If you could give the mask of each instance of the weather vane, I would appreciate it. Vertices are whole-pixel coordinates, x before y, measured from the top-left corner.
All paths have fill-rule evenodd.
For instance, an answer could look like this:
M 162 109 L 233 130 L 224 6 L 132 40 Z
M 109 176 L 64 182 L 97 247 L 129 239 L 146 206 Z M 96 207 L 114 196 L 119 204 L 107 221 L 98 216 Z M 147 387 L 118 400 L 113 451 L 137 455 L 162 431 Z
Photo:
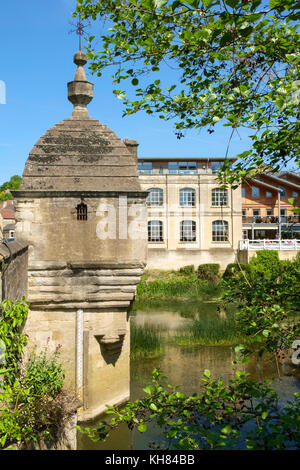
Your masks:
M 81 43 L 82 37 L 85 32 L 85 30 L 86 26 L 84 26 L 81 19 L 79 14 L 78 13 L 78 18 L 76 23 L 74 23 L 70 21 L 69 24 L 71 24 L 75 29 L 70 30 L 69 34 L 70 33 L 74 33 L 75 32 L 79 37 L 79 49 L 81 52 Z

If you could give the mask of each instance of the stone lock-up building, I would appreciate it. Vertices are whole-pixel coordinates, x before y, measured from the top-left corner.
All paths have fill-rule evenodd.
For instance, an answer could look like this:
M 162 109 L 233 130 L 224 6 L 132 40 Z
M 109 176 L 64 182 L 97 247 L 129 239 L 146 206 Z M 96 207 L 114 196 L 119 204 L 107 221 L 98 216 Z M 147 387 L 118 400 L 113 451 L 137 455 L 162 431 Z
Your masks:
M 93 96 L 93 84 L 86 80 L 84 68 L 86 57 L 81 51 L 73 56 L 77 69 L 74 81 L 68 83 L 68 97 L 74 106 L 73 114 L 47 131 L 34 146 L 26 163 L 20 190 L 13 193 L 16 201 L 16 240 L 24 246 L 28 244 L 28 290 L 27 297 L 30 304 L 30 313 L 26 325 L 30 349 L 36 346 L 41 350 L 48 342 L 51 349 L 61 344 L 61 357 L 66 373 L 66 386 L 77 391 L 83 403 L 80 419 L 89 419 L 105 410 L 105 404 L 118 404 L 129 398 L 129 309 L 146 262 L 147 246 L 147 211 L 145 201 L 148 193 L 141 190 L 132 140 L 127 145 L 112 131 L 98 121 L 90 117 L 86 108 Z

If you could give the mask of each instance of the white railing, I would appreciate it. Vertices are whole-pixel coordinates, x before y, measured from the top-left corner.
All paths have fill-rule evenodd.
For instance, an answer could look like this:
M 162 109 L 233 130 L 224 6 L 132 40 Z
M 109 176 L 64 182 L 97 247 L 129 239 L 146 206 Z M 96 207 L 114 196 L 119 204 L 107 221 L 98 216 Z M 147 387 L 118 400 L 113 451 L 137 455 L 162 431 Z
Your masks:
M 239 246 L 240 250 L 300 250 L 300 240 L 293 239 L 283 240 L 265 240 L 267 239 L 259 240 L 252 240 L 247 239 L 243 240 L 240 240 Z

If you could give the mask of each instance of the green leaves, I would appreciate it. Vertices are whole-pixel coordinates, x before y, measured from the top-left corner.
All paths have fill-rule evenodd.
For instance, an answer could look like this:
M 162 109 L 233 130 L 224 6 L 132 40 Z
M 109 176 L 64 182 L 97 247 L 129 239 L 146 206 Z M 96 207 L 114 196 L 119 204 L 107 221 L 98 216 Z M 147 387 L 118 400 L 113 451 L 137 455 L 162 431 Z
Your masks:
M 147 430 L 147 425 L 145 424 L 140 424 L 138 427 L 138 431 L 142 433 L 146 432 Z
M 154 0 L 155 8 L 159 8 L 158 9 L 164 6 L 168 3 L 168 0 Z
M 205 128 L 210 132 L 218 119 L 235 131 L 242 127 L 249 129 L 251 143 L 246 151 L 239 154 L 234 169 L 226 165 L 220 177 L 235 187 L 249 172 L 248 168 L 257 167 L 263 162 L 275 168 L 294 159 L 300 159 L 298 138 L 299 132 L 298 102 L 299 97 L 295 88 L 300 79 L 299 74 L 297 46 L 300 38 L 294 20 L 300 8 L 290 0 L 270 0 L 271 11 L 259 0 L 244 2 L 237 0 L 202 0 L 174 1 L 169 3 L 164 0 L 145 0 L 120 7 L 119 0 L 112 0 L 92 2 L 85 0 L 80 6 L 80 12 L 85 18 L 94 20 L 104 16 L 108 19 L 109 27 L 102 37 L 103 49 L 96 52 L 93 37 L 88 41 L 87 52 L 92 72 L 98 74 L 105 66 L 113 67 L 113 83 L 127 82 L 133 89 L 133 95 L 115 90 L 115 95 L 124 102 L 124 117 L 139 112 L 158 115 L 161 119 L 174 120 L 175 133 L 179 130 Z M 168 74 L 161 86 L 154 77 L 168 64 Z M 224 152 L 227 146 L 224 142 Z
M 214 380 L 209 377 L 199 395 L 186 396 L 170 385 L 165 386 L 161 371 L 155 370 L 152 375 L 151 395 L 145 398 L 127 404 L 123 409 L 114 408 L 115 413 L 110 423 L 103 421 L 94 429 L 88 428 L 80 431 L 89 435 L 94 441 L 106 439 L 109 432 L 119 427 L 122 423 L 126 423 L 130 430 L 136 429 L 142 433 L 147 433 L 149 423 L 159 427 L 164 438 L 159 441 L 160 448 L 193 450 L 236 449 L 285 449 L 300 447 L 300 425 L 299 416 L 300 394 L 296 394 L 291 402 L 278 406 L 278 396 L 271 387 L 266 384 L 249 380 L 248 375 L 241 372 L 237 374 L 238 379 L 230 380 L 227 385 L 221 378 Z M 153 413 L 153 402 L 159 402 L 159 409 Z M 149 392 L 151 388 L 145 387 Z

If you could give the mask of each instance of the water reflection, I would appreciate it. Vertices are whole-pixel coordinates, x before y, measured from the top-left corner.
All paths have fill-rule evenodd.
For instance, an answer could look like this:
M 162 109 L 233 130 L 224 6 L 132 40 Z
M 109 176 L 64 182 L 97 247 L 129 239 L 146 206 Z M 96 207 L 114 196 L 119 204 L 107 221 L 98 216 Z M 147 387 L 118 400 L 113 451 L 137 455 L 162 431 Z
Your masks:
M 143 395 L 142 388 L 149 384 L 153 368 L 160 368 L 168 378 L 168 383 L 179 386 L 180 390 L 187 394 L 198 393 L 202 386 L 202 374 L 205 368 L 211 370 L 213 377 L 221 376 L 226 382 L 235 376 L 235 370 L 242 370 L 250 373 L 253 380 L 262 380 L 275 378 L 274 387 L 284 401 L 290 399 L 293 393 L 300 390 L 300 382 L 299 371 L 285 365 L 279 365 L 280 378 L 278 378 L 278 371 L 275 358 L 268 356 L 261 358 L 253 357 L 250 362 L 242 367 L 232 366 L 234 355 L 230 347 L 218 346 L 206 346 L 188 347 L 166 344 L 163 355 L 155 359 L 131 360 L 131 400 L 135 400 Z M 115 431 L 106 443 L 93 443 L 86 436 L 78 435 L 78 449 L 103 449 L 110 450 L 149 449 L 149 441 L 160 442 L 162 438 L 159 428 L 151 426 L 145 434 L 131 433 L 125 424 Z M 147 323 L 161 325 L 169 330 L 181 328 L 185 321 L 182 311 L 186 312 L 185 308 L 178 310 L 178 306 L 174 308 L 173 313 L 164 306 L 163 310 L 137 311 L 133 321 L 139 324 Z M 207 304 L 199 306 L 193 311 L 193 315 L 217 315 L 217 309 L 216 304 Z M 94 420 L 89 426 L 95 424 L 98 420 Z

